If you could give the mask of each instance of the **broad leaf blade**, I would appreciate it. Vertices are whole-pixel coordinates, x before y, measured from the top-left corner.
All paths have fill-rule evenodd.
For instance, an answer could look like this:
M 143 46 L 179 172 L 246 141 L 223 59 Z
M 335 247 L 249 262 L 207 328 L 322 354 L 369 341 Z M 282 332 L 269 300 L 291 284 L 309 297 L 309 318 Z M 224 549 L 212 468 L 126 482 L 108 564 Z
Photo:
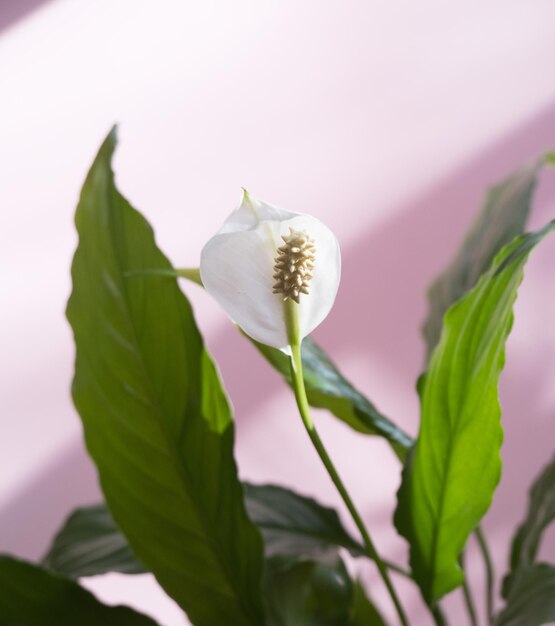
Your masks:
M 483 208 L 468 233 L 461 247 L 445 271 L 435 281 L 428 291 L 429 307 L 428 317 L 423 328 L 428 357 L 430 356 L 440 337 L 444 315 L 451 305 L 476 284 L 481 274 L 489 268 L 494 258 L 501 249 L 524 231 L 530 210 L 532 197 L 540 170 L 545 161 L 545 157 L 535 163 L 522 168 L 492 188 L 487 194 Z
M 274 602 L 279 601 L 279 595 L 285 586 L 289 602 L 304 616 L 299 606 L 299 597 L 284 579 L 286 573 L 291 571 L 294 580 L 300 576 L 297 568 L 292 567 L 295 557 L 310 565 L 301 566 L 310 581 L 317 562 L 309 558 L 324 559 L 323 572 L 330 572 L 330 554 L 338 547 L 344 547 L 356 556 L 364 555 L 364 548 L 353 539 L 342 526 L 336 512 L 312 500 L 280 487 L 266 485 L 260 486 L 245 484 L 247 507 L 252 519 L 256 522 L 263 534 L 273 580 L 279 580 L 281 587 L 277 597 L 269 590 Z M 76 577 L 96 575 L 116 571 L 127 573 L 143 573 L 147 571 L 136 559 L 105 505 L 101 504 L 79 509 L 71 515 L 56 537 L 44 564 L 56 572 Z M 384 622 L 377 610 L 367 597 L 360 583 L 355 583 L 348 622 L 353 626 L 382 626 Z M 345 575 L 337 560 L 332 561 L 331 572 L 339 568 L 340 579 Z M 342 615 L 347 613 L 344 607 Z
M 104 503 L 77 509 L 67 520 L 56 536 L 48 553 L 43 561 L 43 565 L 56 572 L 74 578 L 93 576 L 113 572 L 128 574 L 138 574 L 147 571 L 138 561 L 128 544 L 127 540 L 116 525 L 110 512 Z
M 302 496 L 290 490 L 275 485 L 258 485 L 246 484 L 246 503 L 250 517 L 260 529 L 264 538 L 266 556 L 271 557 L 279 555 L 317 556 L 326 552 L 332 547 L 344 547 L 353 554 L 359 556 L 364 554 L 364 549 L 344 528 L 335 510 L 321 505 L 313 499 Z
M 347 381 L 320 347 L 309 338 L 305 338 L 302 345 L 303 372 L 309 402 L 313 407 L 326 409 L 357 431 L 365 434 L 378 435 L 386 438 L 399 458 L 403 460 L 413 440 L 390 420 L 379 412 L 373 404 L 361 394 Z M 276 370 L 281 373 L 290 385 L 291 382 L 288 357 L 282 351 L 254 342 L 257 348 Z
M 420 431 L 412 461 L 405 469 L 395 521 L 399 532 L 409 540 L 411 547 L 411 566 L 425 598 L 431 603 L 463 582 L 458 559 L 468 537 L 488 508 L 499 479 L 501 467 L 500 450 L 502 438 L 498 397 L 498 381 L 504 362 L 504 346 L 512 325 L 512 309 L 529 252 L 554 228 L 552 222 L 542 230 L 518 238 L 502 251 L 474 289 L 468 293 L 447 312 L 441 339 L 433 354 L 428 371 L 419 384 L 422 417 Z
M 113 132 L 103 144 L 85 182 L 76 214 L 79 242 L 72 268 L 74 288 L 66 311 L 74 332 L 77 349 L 73 397 L 83 421 L 87 447 L 96 464 L 108 505 L 138 558 L 154 574 L 166 592 L 178 602 L 197 626 L 263 624 L 260 591 L 263 541 L 247 516 L 233 456 L 234 431 L 229 407 L 215 369 L 203 345 L 188 302 L 178 288 L 175 278 L 140 275 L 151 268 L 172 269 L 168 261 L 156 246 L 150 226 L 116 189 L 110 163 L 116 141 Z
M 527 516 L 518 529 L 513 540 L 510 559 L 511 567 L 511 574 L 505 581 L 503 588 L 503 596 L 507 596 L 515 573 L 519 568 L 532 565 L 536 558 L 544 530 L 555 520 L 555 457 L 544 469 L 531 488 Z
M 551 624 L 555 622 L 555 566 L 547 564 L 536 564 L 531 566 L 520 568 L 516 574 L 508 596 L 506 606 L 494 622 L 494 626 L 540 626 L 544 624 Z
M 348 625 L 353 599 L 353 590 L 352 583 L 341 559 L 333 552 L 326 559 L 314 560 L 298 560 L 287 557 L 275 557 L 267 561 L 265 581 L 266 599 L 268 610 L 268 621 L 270 626 L 344 626 Z
M 335 510 L 321 505 L 312 498 L 305 497 L 282 487 L 271 485 L 254 485 L 245 483 L 246 506 L 250 517 L 263 534 L 266 557 L 282 555 L 309 557 L 315 557 L 327 553 L 330 548 L 344 547 L 355 556 L 365 556 L 364 547 L 351 536 L 343 526 Z M 72 514 L 56 536 L 43 564 L 55 571 L 73 577 L 93 576 L 110 572 L 120 572 L 129 574 L 142 573 L 148 571 L 137 560 L 123 535 L 118 528 L 110 512 L 104 503 L 79 509 Z
M 157 626 L 152 619 L 123 606 L 107 606 L 101 603 L 89 592 L 74 582 L 42 569 L 32 564 L 6 556 L 0 556 L 0 624 L 17 626 L 99 626 Z

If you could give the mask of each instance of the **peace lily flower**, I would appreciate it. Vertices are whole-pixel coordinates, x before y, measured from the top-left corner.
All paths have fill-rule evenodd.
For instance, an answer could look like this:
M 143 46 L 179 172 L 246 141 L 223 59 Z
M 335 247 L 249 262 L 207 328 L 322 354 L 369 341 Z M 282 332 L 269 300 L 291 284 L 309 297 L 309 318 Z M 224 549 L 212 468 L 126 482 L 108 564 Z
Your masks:
M 233 320 L 251 337 L 261 343 L 280 349 L 289 356 L 291 381 L 300 415 L 306 430 L 329 475 L 338 490 L 362 536 L 367 554 L 375 561 L 396 607 L 403 626 L 408 626 L 408 622 L 389 577 L 386 566 L 378 554 L 369 534 L 317 431 L 311 416 L 304 379 L 301 352 L 301 340 L 323 321 L 333 305 L 339 284 L 341 263 L 339 245 L 333 233 L 317 219 L 308 215 L 287 211 L 254 199 L 245 191 L 242 203 L 227 219 L 217 234 L 207 242 L 201 253 L 200 274 L 204 287 L 219 303 Z
M 341 263 L 339 245 L 335 236 L 324 224 L 312 216 L 288 211 L 254 199 L 245 191 L 241 205 L 229 216 L 220 229 L 206 244 L 201 252 L 200 273 L 205 288 L 243 331 L 258 342 L 289 352 L 291 340 L 291 320 L 293 317 L 299 342 L 314 330 L 327 316 L 333 305 L 339 284 Z

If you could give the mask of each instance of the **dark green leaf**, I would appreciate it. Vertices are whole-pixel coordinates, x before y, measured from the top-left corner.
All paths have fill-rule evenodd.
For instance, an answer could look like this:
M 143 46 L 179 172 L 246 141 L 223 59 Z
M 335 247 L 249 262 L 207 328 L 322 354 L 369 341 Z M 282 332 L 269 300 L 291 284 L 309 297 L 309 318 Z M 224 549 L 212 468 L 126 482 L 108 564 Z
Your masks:
M 537 162 L 524 167 L 491 189 L 488 193 L 483 207 L 460 248 L 445 271 L 438 277 L 429 289 L 429 313 L 423 329 L 429 358 L 440 337 L 444 315 L 450 306 L 477 283 L 479 276 L 489 268 L 494 258 L 502 248 L 523 232 L 530 212 L 532 195 L 537 182 L 538 173 L 545 162 L 545 157 Z
M 349 626 L 385 626 L 385 623 L 382 617 L 375 607 L 368 598 L 360 582 L 356 582 L 354 588 L 353 601 Z
M 512 573 L 505 581 L 503 588 L 503 596 L 507 596 L 513 575 L 521 567 L 529 566 L 535 561 L 543 532 L 555 519 L 555 458 L 544 469 L 540 476 L 535 481 L 530 492 L 528 512 L 525 520 L 518 529 L 513 541 L 510 560 Z
M 512 545 L 511 564 L 513 570 L 520 566 L 532 564 L 536 557 L 543 532 L 555 519 L 555 458 L 546 466 L 541 474 L 534 483 L 530 492 L 528 513 L 526 519 L 519 528 Z
M 126 607 L 118 606 L 107 606 L 101 603 L 90 593 L 74 582 L 42 569 L 35 565 L 6 556 L 0 556 L 0 624 L 9 626 L 156 626 L 155 621 Z
M 344 626 L 348 625 L 353 598 L 353 586 L 343 563 L 336 554 L 330 554 L 327 558 L 316 561 L 310 560 L 297 560 L 291 557 L 275 557 L 267 561 L 265 584 L 269 626 Z
M 299 495 L 292 491 L 278 486 L 246 484 L 246 502 L 248 511 L 251 518 L 261 530 L 264 538 L 266 556 L 287 555 L 314 556 L 328 551 L 330 547 L 344 547 L 357 556 L 364 555 L 364 547 L 350 536 L 343 526 L 335 510 L 321 505 L 313 499 Z
M 247 507 L 252 518 L 263 532 L 266 544 L 266 555 L 271 558 L 280 556 L 305 558 L 311 556 L 324 559 L 324 570 L 329 571 L 330 548 L 342 546 L 358 557 L 364 554 L 364 548 L 353 539 L 343 527 L 335 511 L 320 505 L 313 500 L 276 486 L 256 486 L 245 483 Z M 101 504 L 79 509 L 71 516 L 56 537 L 45 563 L 57 572 L 79 577 L 118 571 L 125 573 L 143 573 L 147 571 L 135 558 L 105 505 Z M 355 583 L 350 613 L 352 626 L 377 626 L 385 624 L 378 612 L 368 599 L 360 583 Z M 292 571 L 292 577 L 298 576 L 298 568 L 292 567 L 293 559 L 282 558 L 271 562 L 281 564 L 279 570 Z M 300 568 L 313 572 L 317 562 L 303 560 L 304 566 Z
M 105 504 L 97 505 L 77 509 L 67 520 L 56 536 L 43 564 L 52 570 L 73 578 L 92 576 L 113 572 L 132 574 L 142 573 L 146 571 L 132 552 L 126 539 L 117 526 Z
M 544 564 L 537 564 L 530 566 L 525 566 L 519 569 L 516 574 L 508 596 L 506 606 L 494 622 L 494 626 L 537 626 L 555 623 L 555 566 Z
M 88 449 L 96 464 L 108 505 L 138 558 L 156 577 L 166 592 L 180 604 L 197 626 L 264 624 L 260 592 L 263 545 L 258 531 L 247 517 L 233 455 L 234 432 L 229 406 L 213 364 L 204 347 L 189 305 L 173 277 L 141 275 L 146 270 L 172 268 L 155 243 L 151 227 L 116 189 L 110 164 L 116 141 L 112 132 L 101 148 L 84 185 L 75 218 L 80 240 L 72 267 L 73 291 L 66 311 L 74 333 L 77 349 L 73 397 L 82 419 Z
M 433 354 L 427 374 L 420 380 L 419 389 L 421 400 L 421 427 L 412 462 L 405 470 L 395 522 L 400 533 L 409 540 L 411 547 L 411 567 L 425 597 L 430 603 L 462 583 L 463 576 L 457 561 L 468 537 L 490 505 L 501 471 L 500 449 L 503 435 L 501 426 L 498 396 L 498 381 L 504 362 L 504 346 L 513 322 L 512 309 L 527 258 L 532 248 L 555 227 L 551 222 L 542 230 L 518 238 L 502 250 L 487 273 L 483 275 L 476 287 L 450 308 L 446 315 L 441 339 Z
M 246 483 L 245 487 L 246 505 L 250 518 L 260 529 L 264 538 L 266 556 L 271 557 L 279 555 L 302 556 L 317 556 L 326 552 L 333 547 L 344 547 L 355 556 L 364 556 L 364 547 L 345 530 L 335 510 L 321 505 L 314 500 L 281 487 L 270 485 L 254 485 Z M 54 571 L 74 577 L 91 576 L 115 571 L 129 574 L 140 573 L 147 571 L 136 559 L 123 535 L 117 527 L 110 512 L 104 504 L 79 509 L 71 515 L 56 537 L 44 563 Z
M 412 439 L 381 413 L 345 379 L 322 349 L 311 338 L 306 338 L 302 345 L 303 370 L 308 399 L 311 406 L 326 409 L 357 431 L 366 434 L 379 435 L 386 438 L 399 458 L 403 460 L 407 450 L 412 444 Z M 274 368 L 282 374 L 289 384 L 291 384 L 289 358 L 282 351 L 254 342 L 253 343 Z

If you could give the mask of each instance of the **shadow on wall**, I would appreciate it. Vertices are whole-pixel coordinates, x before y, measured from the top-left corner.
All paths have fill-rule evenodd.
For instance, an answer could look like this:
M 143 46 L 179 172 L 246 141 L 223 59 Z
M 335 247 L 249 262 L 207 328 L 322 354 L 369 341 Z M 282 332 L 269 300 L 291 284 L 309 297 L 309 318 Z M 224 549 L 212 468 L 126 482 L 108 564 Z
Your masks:
M 28 14 L 39 8 L 48 2 L 52 2 L 53 0 L 8 0 L 2 2 L 0 9 L 0 34 Z
M 7 506 L 0 510 L 0 552 L 10 552 L 26 558 L 35 559 L 41 558 L 45 553 L 55 532 L 59 529 L 62 521 L 75 506 L 100 500 L 101 496 L 94 467 L 86 454 L 82 441 L 78 441 L 70 447 L 39 477 L 16 495 Z
M 555 145 L 555 106 L 552 106 L 431 189 L 392 213 L 392 217 L 362 237 L 344 252 L 343 280 L 337 304 L 326 324 L 317 334 L 318 340 L 340 363 L 342 353 L 358 350 L 395 372 L 401 385 L 411 391 L 423 364 L 423 346 L 419 329 L 425 313 L 425 291 L 432 278 L 444 267 L 476 213 L 486 189 L 519 165 Z M 0 512 L 1 548 L 32 558 L 41 554 L 62 517 L 77 504 L 96 500 L 99 496 L 94 474 L 79 442 L 68 454 L 54 465 Z M 267 367 L 260 367 L 260 358 L 229 324 L 211 343 L 235 405 L 239 428 L 248 428 L 248 420 L 255 417 L 268 398 L 282 388 L 283 382 Z M 547 460 L 552 439 L 547 431 L 549 422 L 530 398 L 530 389 L 541 381 L 540 372 L 522 372 L 507 383 L 509 407 L 504 455 L 516 454 L 518 459 L 512 464 L 525 463 L 525 455 L 540 455 Z M 400 425 L 413 434 L 417 432 L 417 415 L 398 420 Z M 526 408 L 527 424 L 533 421 L 537 428 L 532 436 L 515 413 Z M 543 204 L 555 200 L 555 184 L 544 190 Z M 519 442 L 525 433 L 530 442 L 530 449 L 524 452 Z M 370 382 L 364 387 L 371 398 L 373 389 Z M 501 510 L 491 522 L 501 521 Z M 241 367 L 237 367 L 237 354 L 241 358 Z M 371 203 L 372 192 L 369 188 L 368 197 Z

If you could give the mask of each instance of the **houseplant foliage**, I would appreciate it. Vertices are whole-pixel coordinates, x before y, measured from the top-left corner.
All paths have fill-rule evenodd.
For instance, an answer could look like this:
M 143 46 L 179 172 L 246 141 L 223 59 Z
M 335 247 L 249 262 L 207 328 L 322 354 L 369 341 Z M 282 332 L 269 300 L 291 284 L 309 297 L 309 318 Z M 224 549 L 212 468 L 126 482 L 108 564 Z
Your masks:
M 504 347 L 513 322 L 513 306 L 529 254 L 555 227 L 551 222 L 537 232 L 525 233 L 537 177 L 552 157 L 522 168 L 490 191 L 476 221 L 450 265 L 431 287 L 424 333 L 428 358 L 418 386 L 421 402 L 421 427 L 414 441 L 345 378 L 331 359 L 307 334 L 331 309 L 339 277 L 339 252 L 332 234 L 312 218 L 276 209 L 245 194 L 242 205 L 219 234 L 242 234 L 206 247 L 201 271 L 174 269 L 155 243 L 152 228 L 116 189 L 111 163 L 117 137 L 114 129 L 103 143 L 86 179 L 75 215 L 79 241 L 72 267 L 73 289 L 66 312 L 77 344 L 73 398 L 83 424 L 87 448 L 96 466 L 106 501 L 71 513 L 41 563 L 29 563 L 7 555 L 0 557 L 0 623 L 24 626 L 89 624 L 148 625 L 156 622 L 126 607 L 106 607 L 80 586 L 78 578 L 114 572 L 132 575 L 151 571 L 164 591 L 177 602 L 195 626 L 372 626 L 386 623 L 364 587 L 350 572 L 377 565 L 397 612 L 397 623 L 413 624 L 395 587 L 399 576 L 408 577 L 419 588 L 436 624 L 450 624 L 440 599 L 460 587 L 464 592 L 470 624 L 485 623 L 501 626 L 533 626 L 555 621 L 555 565 L 536 561 L 543 533 L 555 518 L 555 460 L 549 463 L 531 488 L 529 506 L 514 534 L 506 575 L 495 577 L 480 521 L 490 506 L 501 471 L 502 426 L 497 387 L 504 362 Z M 234 456 L 234 428 L 231 407 L 215 364 L 206 349 L 187 298 L 177 282 L 182 277 L 201 283 L 205 284 L 271 366 L 292 386 L 307 433 L 346 506 L 340 514 L 309 496 L 278 486 L 240 482 Z M 411 548 L 409 564 L 390 563 L 375 544 L 311 419 L 310 406 L 325 409 L 362 436 L 385 437 L 403 468 L 394 523 Z M 271 222 L 279 241 L 271 255 L 271 237 L 254 254 L 262 255 L 257 267 L 274 267 L 277 278 L 236 273 L 243 293 L 274 287 L 271 324 L 264 324 L 264 310 L 251 313 L 248 301 L 237 304 L 214 264 L 226 259 L 226 245 L 239 246 L 236 256 L 263 239 L 251 234 Z M 462 567 L 466 543 L 473 532 L 477 535 L 487 571 L 487 606 L 475 606 Z M 356 523 L 358 534 L 347 531 L 341 518 L 348 513 Z M 317 273 L 319 253 L 325 256 L 328 280 Z M 300 226 L 283 235 L 280 224 L 292 220 Z M 264 295 L 250 298 L 258 306 Z

